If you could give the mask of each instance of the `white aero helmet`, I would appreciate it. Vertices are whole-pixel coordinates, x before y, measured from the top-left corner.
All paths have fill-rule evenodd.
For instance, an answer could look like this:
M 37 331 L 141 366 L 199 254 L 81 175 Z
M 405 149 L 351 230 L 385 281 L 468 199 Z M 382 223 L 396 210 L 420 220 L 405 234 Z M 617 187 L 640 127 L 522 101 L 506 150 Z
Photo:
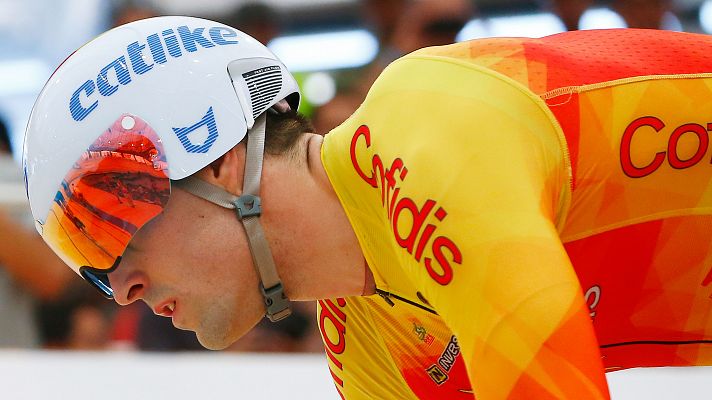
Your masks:
M 81 47 L 62 63 L 47 82 L 33 107 L 24 142 L 23 161 L 28 196 L 38 231 L 53 250 L 76 272 L 110 298 L 113 294 L 106 275 L 118 266 L 123 252 L 136 231 L 162 211 L 170 194 L 171 181 L 182 180 L 185 189 L 224 207 L 235 208 L 247 232 L 255 264 L 261 278 L 268 318 L 276 320 L 289 314 L 289 307 L 259 223 L 259 180 L 261 173 L 266 111 L 296 109 L 299 101 L 298 86 L 283 64 L 263 45 L 243 32 L 216 22 L 199 18 L 173 16 L 147 19 L 114 28 Z M 244 194 L 239 198 L 194 178 L 185 179 L 221 156 L 245 138 L 249 133 Z

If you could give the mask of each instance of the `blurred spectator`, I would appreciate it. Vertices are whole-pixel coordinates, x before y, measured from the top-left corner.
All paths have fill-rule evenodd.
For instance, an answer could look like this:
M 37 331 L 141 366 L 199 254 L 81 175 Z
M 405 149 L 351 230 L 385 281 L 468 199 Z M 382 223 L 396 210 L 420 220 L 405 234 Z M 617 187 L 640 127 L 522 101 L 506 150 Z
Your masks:
M 4 121 L 0 119 L 0 154 L 5 155 L 10 155 L 12 151 L 12 145 L 9 137 L 9 133 L 7 127 L 4 122 Z
M 585 11 L 593 5 L 593 0 L 541 0 L 540 2 L 545 10 L 550 10 L 560 18 L 568 31 L 579 30 L 579 23 L 581 18 Z
M 374 34 L 381 45 L 381 50 L 392 42 L 393 34 L 397 25 L 395 22 L 398 21 L 401 15 L 407 8 L 409 3 L 417 0 L 363 0 L 361 10 L 362 18 L 366 27 Z
M 40 344 L 37 323 L 35 315 L 37 301 L 49 301 L 58 298 L 69 282 L 73 274 L 53 252 L 48 248 L 34 229 L 29 211 L 23 202 L 21 206 L 10 199 L 14 194 L 23 197 L 22 173 L 10 154 L 12 147 L 7 126 L 0 119 L 0 184 L 4 186 L 3 195 L 0 201 L 0 347 L 34 347 Z
M 109 331 L 112 321 L 115 307 L 107 301 L 94 289 L 79 279 L 75 279 L 71 282 L 69 290 L 65 291 L 62 296 L 53 301 L 41 303 L 38 308 L 39 324 L 43 347 L 50 349 L 88 350 L 100 350 L 109 348 L 110 335 Z
M 127 0 L 122 0 L 116 4 L 112 12 L 112 17 L 111 17 L 113 26 L 117 26 L 143 19 L 154 17 L 159 14 L 156 9 L 145 1 Z
M 218 18 L 219 21 L 236 28 L 250 35 L 265 45 L 280 34 L 283 28 L 283 22 L 282 15 L 275 9 L 263 3 L 249 2 L 239 7 L 233 12 L 222 18 Z
M 360 104 L 369 89 L 385 67 L 397 58 L 421 48 L 455 43 L 457 35 L 468 21 L 472 18 L 475 12 L 472 0 L 411 0 L 406 3 L 389 38 L 389 42 L 380 44 L 384 49 L 364 75 L 356 89 L 358 93 L 358 104 Z
M 16 284 L 38 299 L 47 301 L 55 299 L 59 296 L 73 277 L 71 270 L 56 256 L 42 240 L 40 236 L 27 223 L 23 224 L 5 211 L 0 210 L 0 263 L 2 270 L 12 278 Z M 22 185 L 18 185 L 17 189 L 22 189 Z
M 629 28 L 658 29 L 668 29 L 666 22 L 666 16 L 672 16 L 670 0 L 615 0 L 613 3 L 614 10 L 621 15 Z
M 402 56 L 420 48 L 454 43 L 458 34 L 475 13 L 472 1 L 468 0 L 394 0 L 395 5 L 388 1 L 367 0 L 363 3 L 365 23 L 370 27 L 381 41 L 379 55 L 370 65 L 360 72 L 360 78 L 349 87 L 343 89 L 336 97 L 316 111 L 313 117 L 313 123 L 318 133 L 325 134 L 348 118 L 362 102 L 368 90 L 381 72 L 389 63 Z
M 109 342 L 109 317 L 98 307 L 94 304 L 83 304 L 73 310 L 70 323 L 71 328 L 67 340 L 67 347 L 72 350 L 90 350 L 94 351 L 107 349 Z
M 393 33 L 392 40 L 389 45 L 399 51 L 403 55 L 424 47 L 443 45 L 454 43 L 457 35 L 474 14 L 473 2 L 469 0 L 418 0 L 409 3 L 400 17 Z

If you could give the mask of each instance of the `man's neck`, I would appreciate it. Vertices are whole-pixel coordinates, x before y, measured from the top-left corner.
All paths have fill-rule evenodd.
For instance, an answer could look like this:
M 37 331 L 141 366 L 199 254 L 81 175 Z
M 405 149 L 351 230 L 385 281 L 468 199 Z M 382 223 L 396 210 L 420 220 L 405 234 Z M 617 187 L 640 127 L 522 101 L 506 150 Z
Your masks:
M 327 298 L 353 296 L 373 293 L 373 279 L 365 263 L 358 241 L 341 204 L 331 184 L 321 159 L 321 147 L 324 137 L 307 133 L 301 140 L 299 157 L 306 162 L 297 165 L 293 160 L 275 160 L 265 164 L 263 192 L 265 211 L 263 217 L 266 232 L 288 295 L 292 300 L 309 300 Z

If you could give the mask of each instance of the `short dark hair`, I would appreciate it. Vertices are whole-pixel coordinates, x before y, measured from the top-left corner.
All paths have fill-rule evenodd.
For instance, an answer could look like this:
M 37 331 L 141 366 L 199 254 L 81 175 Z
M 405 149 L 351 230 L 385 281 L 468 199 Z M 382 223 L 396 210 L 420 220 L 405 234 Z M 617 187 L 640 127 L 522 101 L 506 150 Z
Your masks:
M 300 161 L 299 154 L 299 139 L 306 133 L 314 132 L 313 126 L 307 117 L 294 111 L 289 111 L 285 113 L 278 113 L 271 111 L 266 112 L 267 117 L 265 131 L 265 138 L 264 149 L 265 155 L 279 157 L 285 157 L 297 163 Z M 215 175 L 223 161 L 223 156 L 208 165 L 204 169 L 210 168 Z M 247 143 L 248 135 L 239 144 Z
M 276 113 L 271 111 L 267 111 L 266 129 L 265 138 L 265 153 L 269 155 L 276 156 L 286 155 L 291 156 L 296 155 L 297 145 L 301 136 L 306 133 L 315 131 L 311 122 L 307 117 L 295 111 L 289 111 L 285 113 Z

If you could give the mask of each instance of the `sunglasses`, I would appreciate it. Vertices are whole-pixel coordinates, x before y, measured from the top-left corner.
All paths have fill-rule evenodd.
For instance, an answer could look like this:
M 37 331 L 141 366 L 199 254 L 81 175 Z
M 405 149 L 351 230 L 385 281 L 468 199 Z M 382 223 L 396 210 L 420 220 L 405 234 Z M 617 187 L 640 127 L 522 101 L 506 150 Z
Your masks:
M 63 179 L 41 229 L 41 235 L 51 248 L 77 273 L 99 290 L 106 298 L 113 298 L 113 293 L 107 275 L 116 269 L 129 242 L 140 228 L 163 211 L 170 195 L 170 181 L 168 175 L 168 166 L 161 140 L 155 132 L 146 122 L 135 116 L 123 114 L 84 151 Z

